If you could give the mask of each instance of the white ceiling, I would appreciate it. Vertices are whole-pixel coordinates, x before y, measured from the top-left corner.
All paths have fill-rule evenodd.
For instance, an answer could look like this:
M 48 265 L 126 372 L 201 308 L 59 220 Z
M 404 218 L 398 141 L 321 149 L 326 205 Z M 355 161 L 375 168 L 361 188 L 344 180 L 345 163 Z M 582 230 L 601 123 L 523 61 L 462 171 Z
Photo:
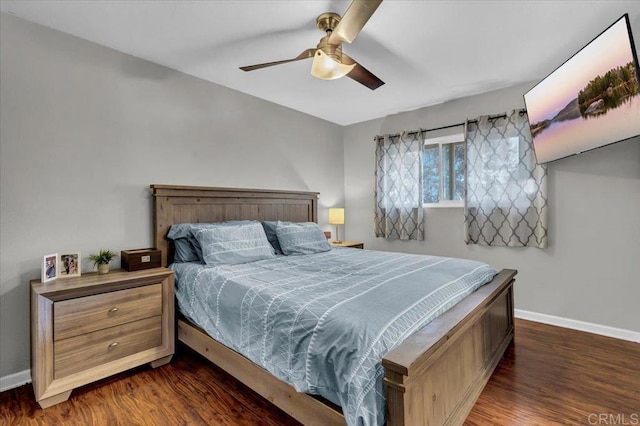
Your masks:
M 246 73 L 239 66 L 292 58 L 308 48 L 315 47 L 323 33 L 315 27 L 315 17 L 328 10 L 342 15 L 351 2 L 333 0 L 241 1 L 141 1 L 1 0 L 0 11 L 38 23 L 257 97 L 342 125 L 347 125 L 520 83 L 541 79 L 625 13 L 629 13 L 636 41 L 640 45 L 640 1 L 454 1 L 384 0 L 353 44 L 344 44 L 344 51 L 384 81 L 386 85 L 372 91 L 348 78 L 331 81 L 318 80 L 310 75 L 310 59 Z

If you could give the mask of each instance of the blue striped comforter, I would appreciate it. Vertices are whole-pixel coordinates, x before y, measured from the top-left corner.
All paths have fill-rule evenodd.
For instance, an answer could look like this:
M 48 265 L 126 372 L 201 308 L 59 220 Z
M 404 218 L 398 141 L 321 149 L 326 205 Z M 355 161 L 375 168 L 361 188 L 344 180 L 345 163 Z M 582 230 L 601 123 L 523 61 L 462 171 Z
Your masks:
M 210 267 L 193 263 L 176 263 L 171 266 L 176 275 L 176 294 L 180 310 L 188 319 L 202 328 L 215 339 L 242 354 L 302 392 L 320 395 L 342 407 L 348 425 L 384 425 L 385 416 L 382 357 L 409 336 L 478 288 L 492 279 L 497 271 L 486 264 L 469 260 L 353 249 L 336 248 L 328 252 L 299 256 L 284 256 L 245 264 Z

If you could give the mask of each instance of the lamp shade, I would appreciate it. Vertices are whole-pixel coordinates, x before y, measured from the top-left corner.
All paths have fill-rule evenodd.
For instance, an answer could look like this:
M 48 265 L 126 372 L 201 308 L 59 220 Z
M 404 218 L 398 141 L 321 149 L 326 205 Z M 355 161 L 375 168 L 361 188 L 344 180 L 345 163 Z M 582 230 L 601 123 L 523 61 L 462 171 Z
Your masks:
M 340 225 L 344 224 L 344 208 L 330 208 L 329 211 L 329 224 Z
M 319 49 L 318 49 L 315 54 L 311 69 L 311 73 L 314 77 L 327 80 L 331 80 L 343 77 L 351 71 L 355 66 L 355 64 L 351 65 L 342 64 L 338 62 Z

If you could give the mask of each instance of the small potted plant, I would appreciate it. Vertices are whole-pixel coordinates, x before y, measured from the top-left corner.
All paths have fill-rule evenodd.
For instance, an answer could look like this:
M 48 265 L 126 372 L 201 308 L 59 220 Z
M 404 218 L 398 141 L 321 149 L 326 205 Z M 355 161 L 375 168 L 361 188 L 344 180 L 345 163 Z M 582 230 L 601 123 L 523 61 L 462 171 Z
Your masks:
M 90 254 L 89 259 L 94 263 L 94 267 L 97 267 L 99 274 L 107 274 L 109 271 L 109 265 L 110 261 L 117 257 L 116 253 L 109 250 L 101 249 L 98 254 Z

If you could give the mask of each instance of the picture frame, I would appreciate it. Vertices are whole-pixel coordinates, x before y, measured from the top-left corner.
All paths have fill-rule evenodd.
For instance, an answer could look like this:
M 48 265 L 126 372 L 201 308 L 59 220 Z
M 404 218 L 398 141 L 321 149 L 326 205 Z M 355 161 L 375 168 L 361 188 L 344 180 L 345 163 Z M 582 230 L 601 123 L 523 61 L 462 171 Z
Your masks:
M 58 277 L 59 270 L 58 253 L 54 253 L 52 254 L 44 255 L 42 260 L 41 267 L 41 282 L 43 283 L 48 282 L 54 280 Z
M 79 251 L 67 251 L 59 254 L 58 261 L 58 278 L 64 278 L 77 277 L 81 275 L 81 255 Z

